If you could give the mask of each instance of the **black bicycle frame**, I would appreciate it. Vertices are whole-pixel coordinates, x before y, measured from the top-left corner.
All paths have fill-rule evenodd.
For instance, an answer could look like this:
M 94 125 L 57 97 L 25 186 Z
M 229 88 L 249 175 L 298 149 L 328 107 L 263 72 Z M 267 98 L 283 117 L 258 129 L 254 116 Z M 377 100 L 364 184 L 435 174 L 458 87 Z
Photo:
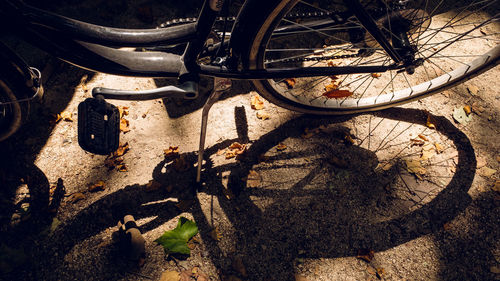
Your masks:
M 330 67 L 318 67 L 274 68 L 270 70 L 242 70 L 232 69 L 222 66 L 199 65 L 196 61 L 209 34 L 224 0 L 205 0 L 198 18 L 196 22 L 172 27 L 153 29 L 126 29 L 106 27 L 87 23 L 65 17 L 27 5 L 19 0 L 2 0 L 0 4 L 0 14 L 14 29 L 15 34 L 19 35 L 32 44 L 61 59 L 77 66 L 94 71 L 118 75 L 152 77 L 178 77 L 191 74 L 212 76 L 236 79 L 263 79 L 320 76 L 359 73 L 366 73 L 383 72 L 401 67 L 394 65 L 382 66 Z M 142 52 L 121 50 L 120 47 L 142 47 L 180 44 L 187 43 L 183 56 L 163 52 L 153 51 Z M 378 34 L 372 34 L 378 41 L 388 44 L 380 44 L 389 52 L 394 51 L 383 36 Z M 354 11 L 355 15 L 363 19 L 370 25 L 369 17 Z M 355 0 L 349 0 L 346 2 L 359 2 Z M 233 30 L 233 34 L 239 31 Z

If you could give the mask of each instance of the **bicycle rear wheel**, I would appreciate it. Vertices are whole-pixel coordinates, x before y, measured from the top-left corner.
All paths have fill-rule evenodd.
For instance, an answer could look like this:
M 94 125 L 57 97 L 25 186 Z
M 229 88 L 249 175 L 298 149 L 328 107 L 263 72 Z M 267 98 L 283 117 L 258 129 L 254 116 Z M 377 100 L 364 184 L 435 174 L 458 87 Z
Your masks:
M 497 65 L 500 57 L 498 0 L 449 1 L 445 0 L 394 1 L 388 0 L 376 1 L 360 1 L 387 39 L 394 45 L 395 41 L 406 36 L 411 47 L 414 51 L 414 59 L 421 62 L 416 66 L 413 75 L 403 70 L 393 70 L 382 73 L 365 73 L 320 77 L 279 79 L 252 81 L 256 88 L 265 98 L 278 105 L 302 112 L 318 114 L 346 114 L 383 109 L 422 98 L 465 81 Z M 241 22 L 255 22 L 243 30 L 252 39 L 247 39 L 248 46 L 242 53 L 244 67 L 251 69 L 266 69 L 287 67 L 385 66 L 395 63 L 341 1 L 311 1 L 281 0 L 251 5 L 241 16 Z M 405 36 L 396 32 L 395 24 L 405 26 Z M 261 14 L 255 19 L 256 10 Z

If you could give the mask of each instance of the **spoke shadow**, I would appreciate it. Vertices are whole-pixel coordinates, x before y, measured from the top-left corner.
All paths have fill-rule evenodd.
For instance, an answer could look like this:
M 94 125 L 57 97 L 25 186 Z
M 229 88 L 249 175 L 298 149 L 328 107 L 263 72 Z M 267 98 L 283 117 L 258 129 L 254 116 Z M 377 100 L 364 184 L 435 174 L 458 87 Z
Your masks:
M 304 116 L 289 121 L 265 135 L 251 145 L 244 158 L 239 162 L 217 165 L 213 159 L 217 151 L 228 147 L 235 140 L 226 140 L 207 149 L 203 175 L 205 185 L 198 194 L 194 196 L 196 169 L 192 166 L 196 161 L 196 153 L 185 153 L 180 155 L 191 168 L 180 172 L 175 169 L 171 158 L 166 158 L 155 167 L 152 178 L 166 188 L 146 192 L 147 185 L 131 185 L 91 203 L 62 225 L 45 241 L 36 256 L 43 257 L 33 269 L 52 268 L 56 274 L 40 273 L 42 277 L 57 276 L 61 280 L 75 278 L 90 278 L 84 272 L 65 267 L 65 258 L 71 250 L 84 241 L 103 240 L 115 223 L 126 214 L 132 214 L 138 220 L 147 220 L 140 225 L 144 233 L 152 231 L 185 211 L 168 198 L 193 201 L 190 211 L 198 225 L 204 246 L 214 265 L 225 273 L 232 274 L 231 264 L 225 248 L 221 248 L 210 234 L 214 226 L 214 217 L 208 217 L 205 203 L 208 197 L 216 201 L 231 224 L 219 226 L 236 234 L 226 239 L 235 239 L 235 252 L 229 254 L 242 257 L 251 280 L 272 279 L 286 280 L 293 279 L 297 258 L 329 258 L 355 256 L 358 249 L 364 248 L 376 251 L 383 251 L 424 235 L 435 232 L 467 207 L 470 202 L 467 192 L 471 185 L 475 170 L 476 162 L 473 149 L 467 137 L 445 118 L 433 116 L 439 132 L 452 140 L 458 151 L 458 162 L 455 173 L 446 188 L 430 202 L 401 216 L 379 221 L 368 207 L 374 206 L 388 193 L 382 184 L 382 180 L 390 181 L 392 176 L 376 171 L 377 157 L 373 152 L 356 146 L 345 146 L 341 138 L 348 129 L 343 125 L 353 117 L 323 118 Z M 273 164 L 266 166 L 268 170 L 289 171 L 261 188 L 246 188 L 246 178 L 250 170 L 263 160 L 261 156 L 288 138 L 295 137 L 299 139 L 305 128 L 317 127 L 321 125 L 333 125 L 334 130 L 327 133 L 332 143 L 317 142 L 318 146 L 285 154 L 277 154 L 269 156 Z M 130 270 L 115 243 L 96 248 L 93 259 L 106 266 L 96 266 L 93 278 L 112 280 L 123 278 Z M 392 109 L 372 115 L 383 118 L 426 125 L 426 116 L 423 111 L 411 109 Z M 337 151 L 337 144 L 346 147 L 344 158 L 354 163 L 362 163 L 355 166 L 328 163 Z M 346 179 L 344 170 L 349 170 L 354 177 Z M 362 176 L 374 178 L 370 184 L 363 180 Z M 234 191 L 229 200 L 227 190 Z M 310 159 L 297 163 L 296 159 Z

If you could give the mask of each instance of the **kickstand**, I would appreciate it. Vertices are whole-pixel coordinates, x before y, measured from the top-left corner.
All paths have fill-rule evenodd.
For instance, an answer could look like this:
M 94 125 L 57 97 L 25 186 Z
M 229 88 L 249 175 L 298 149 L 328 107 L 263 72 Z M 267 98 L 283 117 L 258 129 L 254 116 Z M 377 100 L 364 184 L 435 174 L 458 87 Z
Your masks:
M 205 143 L 207 127 L 208 119 L 208 115 L 211 108 L 213 104 L 217 102 L 221 94 L 225 91 L 231 89 L 231 80 L 226 78 L 214 78 L 214 88 L 208 99 L 203 107 L 202 112 L 202 120 L 200 138 L 199 148 L 198 155 L 198 162 L 196 182 L 200 184 L 201 178 L 201 173 Z

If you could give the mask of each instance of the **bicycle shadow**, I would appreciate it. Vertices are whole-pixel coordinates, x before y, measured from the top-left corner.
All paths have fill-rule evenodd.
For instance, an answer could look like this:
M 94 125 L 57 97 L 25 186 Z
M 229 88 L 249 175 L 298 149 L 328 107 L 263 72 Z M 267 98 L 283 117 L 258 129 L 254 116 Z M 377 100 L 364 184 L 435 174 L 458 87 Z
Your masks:
M 355 211 L 361 204 L 372 205 L 386 192 L 375 179 L 368 187 L 352 178 L 347 196 L 339 182 L 332 188 L 324 186 L 325 182 L 317 181 L 317 177 L 338 173 L 338 168 L 313 167 L 295 163 L 294 158 L 320 156 L 313 161 L 323 161 L 330 156 L 325 150 L 315 148 L 279 156 L 285 167 L 306 170 L 297 182 L 291 175 L 284 175 L 285 179 L 294 181 L 289 189 L 272 188 L 259 190 L 245 188 L 246 181 L 242 180 L 261 159 L 261 155 L 287 138 L 300 136 L 304 128 L 328 124 L 339 124 L 331 134 L 333 139 L 337 139 L 346 128 L 341 124 L 353 117 L 331 118 L 319 118 L 304 116 L 289 121 L 263 136 L 253 143 L 242 160 L 235 163 L 217 165 L 207 156 L 203 176 L 206 186 L 197 196 L 193 196 L 192 190 L 195 186 L 195 168 L 180 172 L 173 168 L 171 159 L 166 158 L 155 167 L 152 178 L 165 186 L 171 186 L 171 192 L 164 189 L 146 192 L 146 185 L 131 185 L 104 197 L 82 209 L 76 216 L 61 225 L 51 236 L 44 240 L 35 256 L 42 257 L 32 269 L 41 277 L 51 276 L 59 280 L 96 278 L 110 280 L 122 279 L 131 269 L 115 244 L 102 244 L 103 238 L 121 217 L 127 214 L 133 214 L 137 220 L 153 217 L 140 227 L 145 234 L 184 212 L 166 197 L 192 201 L 191 212 L 199 228 L 204 247 L 215 266 L 225 274 L 232 274 L 230 256 L 240 256 L 246 266 L 249 280 L 271 279 L 290 280 L 294 278 L 294 267 L 298 258 L 329 258 L 355 256 L 358 249 L 365 248 L 377 251 L 383 251 L 419 237 L 436 231 L 466 208 L 470 201 L 467 191 L 471 186 L 476 164 L 474 151 L 467 137 L 445 118 L 433 116 L 439 132 L 453 141 L 458 151 L 458 163 L 452 179 L 443 191 L 429 203 L 421 208 L 394 219 L 376 222 L 368 210 Z M 228 254 L 211 236 L 214 225 L 212 219 L 206 216 L 206 205 L 201 202 L 209 197 L 216 199 L 230 225 L 219 225 L 224 229 L 229 228 L 233 234 L 234 252 Z M 88 266 L 94 266 L 93 276 L 82 276 L 84 272 L 70 267 L 67 258 L 69 252 L 82 242 L 101 245 L 92 251 Z M 377 155 L 353 145 L 347 152 L 352 158 L 364 159 L 364 164 L 352 168 L 355 173 L 367 173 L 379 178 L 384 176 L 373 171 Z M 391 109 L 374 115 L 389 119 L 425 124 L 425 112 L 412 109 Z M 216 144 L 206 150 L 207 155 L 216 155 L 217 150 L 227 148 L 235 139 Z M 224 182 L 225 171 L 229 187 L 240 195 L 228 199 Z M 196 153 L 183 153 L 183 157 L 187 163 L 196 163 Z M 264 208 L 255 202 L 271 199 Z M 36 270 L 49 270 L 51 274 L 45 275 Z M 269 169 L 281 169 L 282 167 L 270 165 Z M 193 253 L 199 253 L 202 249 L 194 249 Z M 85 266 L 85 262 L 80 261 L 78 266 Z M 155 246 L 150 244 L 148 250 Z

